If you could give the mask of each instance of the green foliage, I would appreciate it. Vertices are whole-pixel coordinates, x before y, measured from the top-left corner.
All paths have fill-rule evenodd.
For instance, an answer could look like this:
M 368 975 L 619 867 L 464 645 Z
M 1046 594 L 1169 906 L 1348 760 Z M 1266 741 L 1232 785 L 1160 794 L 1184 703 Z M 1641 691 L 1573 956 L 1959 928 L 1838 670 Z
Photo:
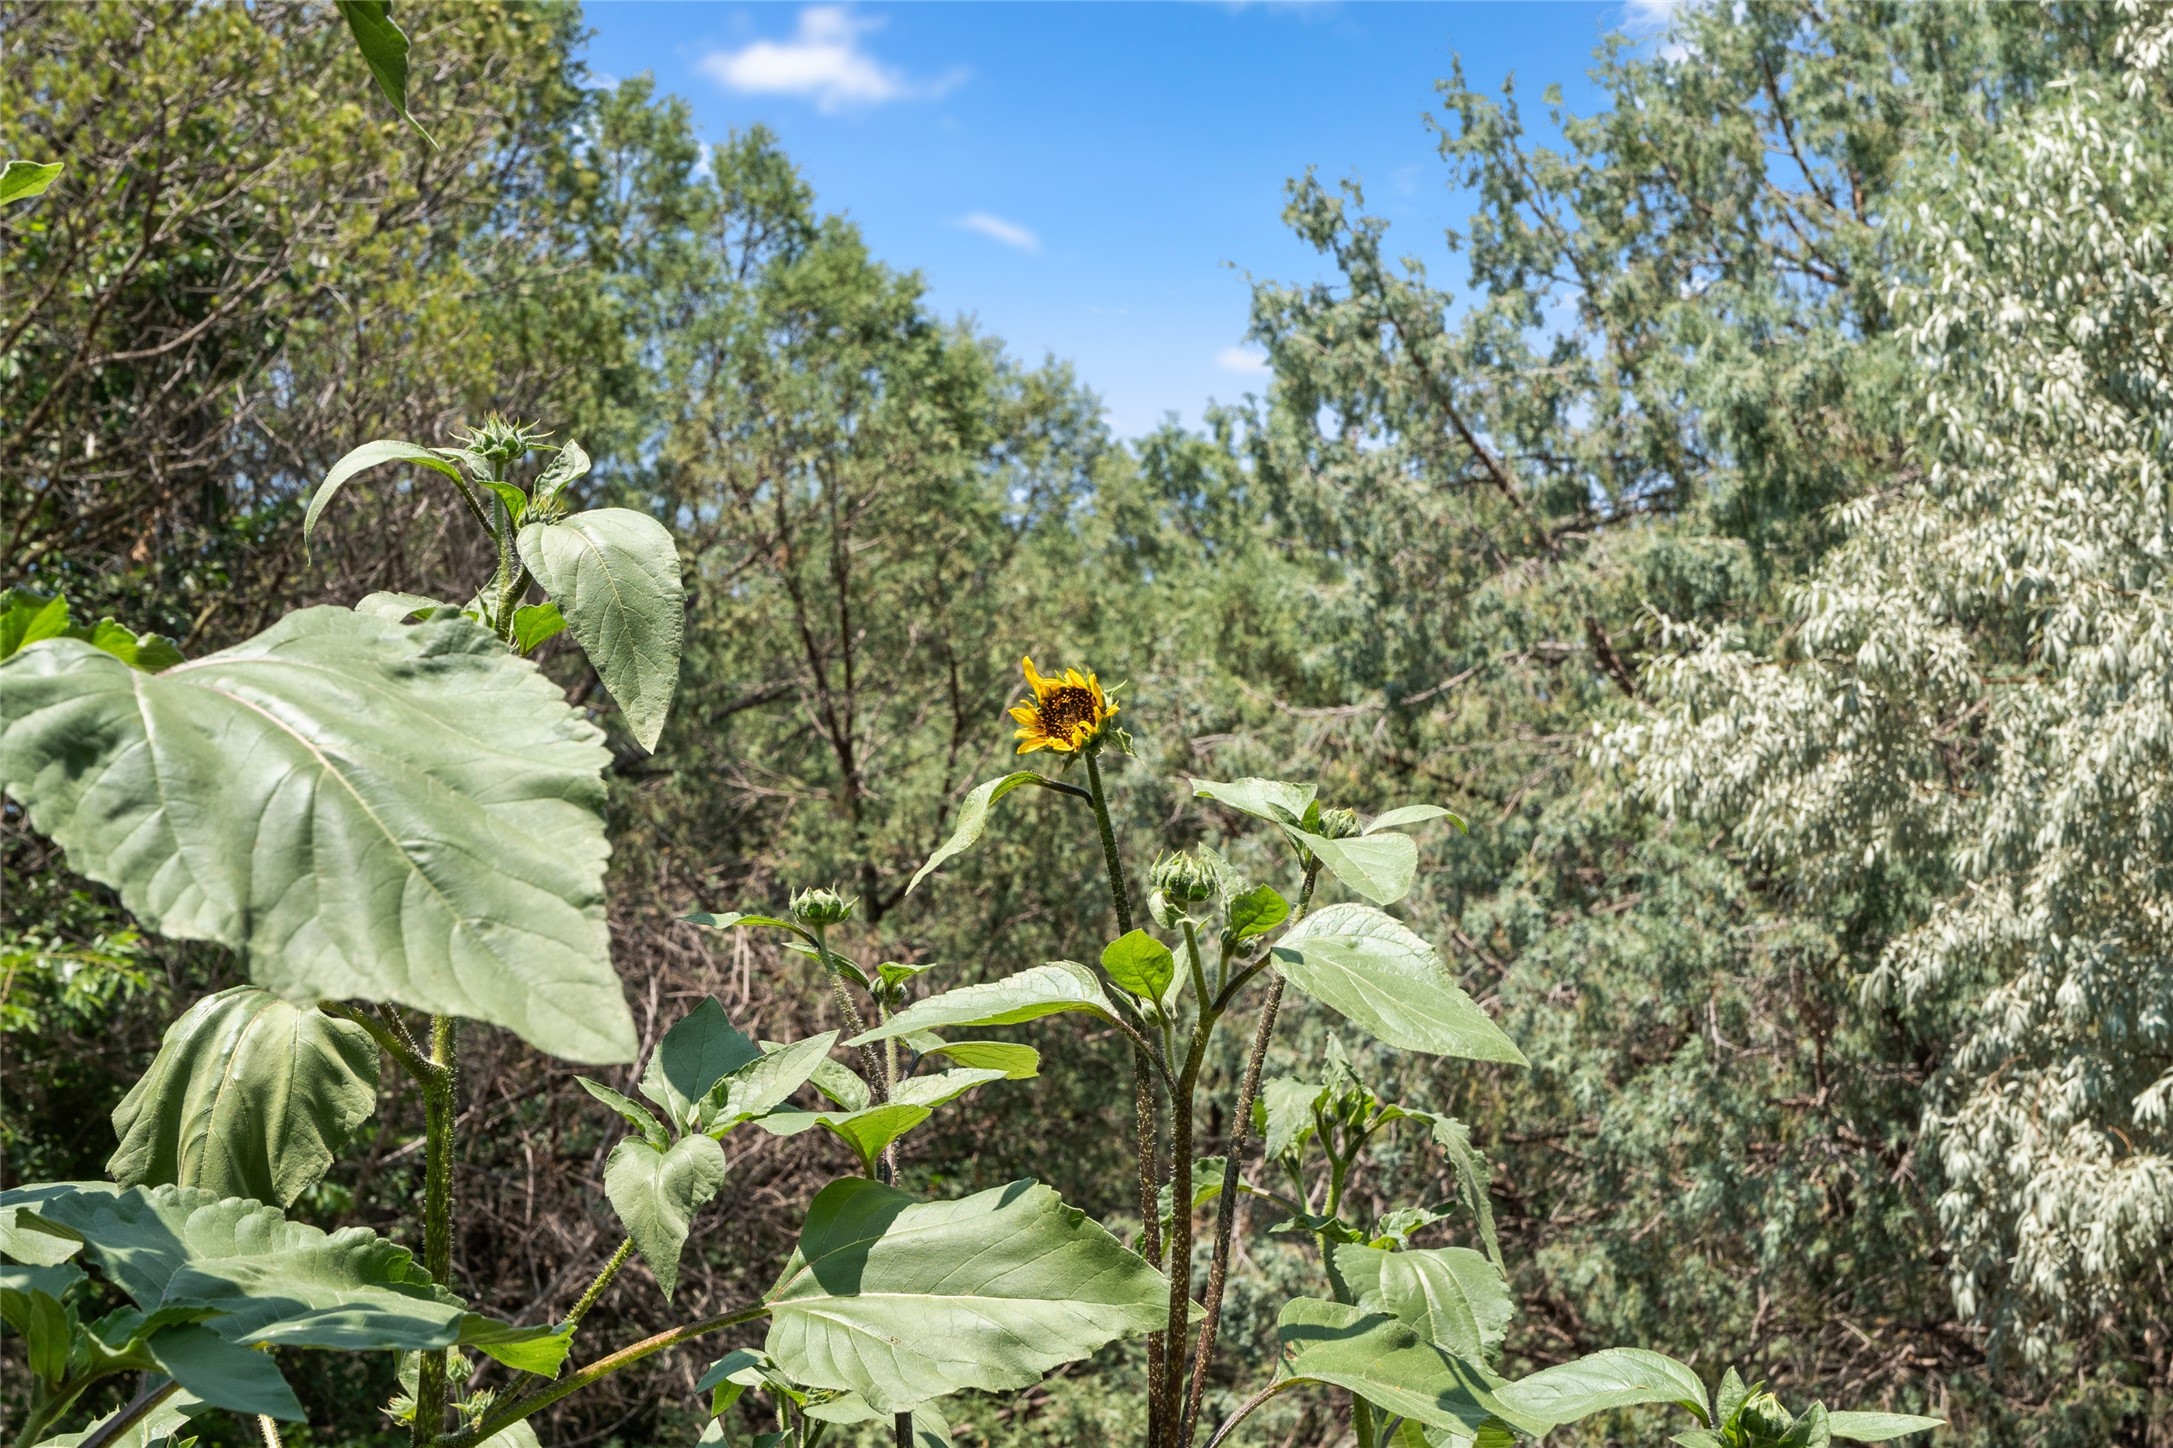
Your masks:
M 768 1299 L 772 1316 L 767 1352 L 796 1382 L 857 1392 L 877 1412 L 893 1413 L 964 1388 L 995 1390 L 1024 1386 L 1058 1363 L 1086 1355 L 1123 1332 L 1147 1330 L 1159 1321 L 1166 1289 L 1160 1276 L 1046 1187 L 1022 1181 L 952 1202 L 923 1202 L 869 1180 L 843 1180 L 826 1187 L 811 1204 L 798 1249 Z
M 174 1184 L 208 1189 L 218 1196 L 253 1198 L 286 1207 L 323 1176 L 354 1129 L 375 1108 L 379 1075 L 378 1045 L 363 1028 L 310 1007 L 297 1007 L 260 988 L 240 985 L 201 999 L 169 1027 L 153 1064 L 114 1112 L 113 1125 L 120 1144 L 107 1164 L 108 1175 L 123 1186 Z
M 682 637 L 683 608 L 678 553 L 669 533 L 650 516 L 621 507 L 576 513 L 554 522 L 530 522 L 520 528 L 516 539 L 521 560 L 558 605 L 568 626 L 625 714 L 631 731 L 644 748 L 655 748 L 677 683 Z
M 461 447 L 433 449 L 395 440 L 372 441 L 347 453 L 319 483 L 303 519 L 305 539 L 339 489 L 359 472 L 390 462 L 414 462 L 446 477 L 497 550 L 498 572 L 466 612 L 527 653 L 569 628 L 645 750 L 656 748 L 679 677 L 684 607 L 677 548 L 666 529 L 646 514 L 618 507 L 568 512 L 564 492 L 591 464 L 578 442 L 558 448 L 528 492 L 506 479 L 506 469 L 542 443 L 536 431 L 501 421 L 469 436 Z M 553 596 L 546 604 L 523 603 L 531 579 Z M 401 607 L 420 596 L 396 595 Z
M 1273 948 L 1274 968 L 1286 979 L 1390 1045 L 1442 1055 L 1523 1065 L 1526 1058 L 1449 977 L 1433 947 L 1394 919 L 1363 905 L 1339 904 L 1320 911 L 1283 933 Z
M 467 1342 L 543 1373 L 555 1372 L 565 1345 L 546 1329 L 518 1329 L 466 1311 L 459 1299 L 431 1282 L 405 1251 L 357 1227 L 328 1235 L 260 1203 L 221 1198 L 207 1190 L 170 1186 L 124 1190 L 93 1183 L 29 1187 L 0 1194 L 0 1208 L 13 1209 L 18 1233 L 30 1218 L 44 1235 L 62 1237 L 135 1305 L 89 1322 L 79 1319 L 75 1303 L 89 1283 L 73 1262 L 10 1271 L 10 1301 L 69 1298 L 65 1310 L 9 1319 L 34 1341 L 34 1358 L 59 1334 L 58 1375 L 49 1377 L 29 1406 L 31 1426 L 50 1421 L 92 1382 L 131 1369 L 162 1373 L 204 1405 L 297 1420 L 302 1410 L 271 1357 L 253 1349 L 270 1346 L 356 1351 L 427 1348 Z
M 634 1034 L 609 959 L 602 914 L 601 751 L 595 730 L 482 630 L 455 618 L 402 627 L 330 607 L 297 612 L 252 640 L 147 678 L 89 644 L 54 638 L 8 659 L 0 702 L 0 780 L 84 872 L 113 884 L 136 917 L 164 933 L 243 948 L 257 982 L 294 999 L 371 998 L 495 1022 L 573 1060 L 629 1060 Z
M 1500 1269 L 1480 1252 L 1461 1247 L 1391 1251 L 1360 1243 L 1346 1243 L 1334 1248 L 1335 1266 L 1360 1307 L 1401 1321 L 1420 1337 L 1469 1362 L 1489 1362 L 1497 1358 L 1514 1310 Z
M 408 110 L 407 91 L 409 42 L 404 32 L 392 21 L 390 0 L 336 0 L 337 8 L 348 25 L 373 78 L 395 110 L 428 139 L 428 134 Z
M 1074 962 L 1057 960 L 998 980 L 959 988 L 915 1002 L 877 1027 L 849 1039 L 847 1045 L 859 1045 L 942 1027 L 981 1027 L 1016 1024 L 1056 1014 L 1078 1011 L 1114 1020 L 1117 1012 L 1090 970 Z
M 0 593 L 0 661 L 8 658 L 27 645 L 50 637 L 79 639 L 145 672 L 157 672 L 183 662 L 183 656 L 170 640 L 156 634 L 139 634 L 107 618 L 89 627 L 73 624 L 65 597 L 57 595 L 49 598 L 20 588 L 10 588 Z
M 1430 1427 L 1470 1436 L 1497 1419 L 1532 1431 L 1539 1428 L 1496 1394 L 1502 1383 L 1477 1367 L 1426 1341 L 1405 1323 L 1359 1306 L 1297 1297 L 1285 1305 L 1277 1322 L 1281 1351 L 1279 1381 L 1291 1384 L 1318 1383 L 1341 1387 L 1389 1412 Z
M 710 1135 L 684 1135 L 663 1150 L 643 1137 L 626 1138 L 614 1148 L 605 1166 L 605 1190 L 615 1213 L 651 1270 L 666 1301 L 676 1289 L 679 1259 L 695 1212 L 719 1192 L 726 1180 L 726 1159 L 722 1147 Z
M 64 167 L 62 162 L 41 163 L 11 158 L 0 171 L 0 205 L 30 199 L 43 193 L 58 178 Z

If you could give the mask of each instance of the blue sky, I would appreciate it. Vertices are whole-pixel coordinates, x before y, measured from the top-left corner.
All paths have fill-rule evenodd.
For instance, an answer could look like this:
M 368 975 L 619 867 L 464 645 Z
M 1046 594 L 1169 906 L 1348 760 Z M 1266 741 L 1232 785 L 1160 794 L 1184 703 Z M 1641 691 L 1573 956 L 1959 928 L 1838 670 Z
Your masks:
M 1135 436 L 1171 413 L 1195 423 L 1208 399 L 1233 400 L 1263 384 L 1258 362 L 1240 347 L 1247 319 L 1248 277 L 1302 282 L 1324 276 L 1321 261 L 1280 225 L 1285 182 L 1311 165 L 1327 178 L 1359 177 L 1371 209 L 1393 221 L 1393 250 L 1425 256 L 1438 282 L 1462 284 L 1462 263 L 1445 261 L 1440 237 L 1469 207 L 1452 188 L 1423 119 L 1455 54 L 1474 83 L 1491 87 L 1513 72 L 1532 117 L 1545 84 L 1560 82 L 1573 109 L 1593 109 L 1589 55 L 1608 28 L 1649 32 L 1666 3 L 1388 4 L 1047 3 L 749 4 L 591 0 L 589 65 L 605 79 L 652 73 L 661 88 L 687 98 L 707 139 L 760 121 L 775 130 L 826 208 L 854 218 L 881 260 L 924 273 L 937 310 L 970 316 L 1027 360 L 1064 357 L 1105 401 L 1112 428 Z

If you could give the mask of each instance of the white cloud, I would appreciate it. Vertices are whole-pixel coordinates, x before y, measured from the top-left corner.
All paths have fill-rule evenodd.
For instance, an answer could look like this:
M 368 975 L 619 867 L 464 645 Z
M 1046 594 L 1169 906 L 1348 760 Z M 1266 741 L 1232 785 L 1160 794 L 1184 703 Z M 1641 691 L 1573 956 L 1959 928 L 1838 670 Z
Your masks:
M 1658 40 L 1654 53 L 1663 59 L 1678 60 L 1687 54 L 1687 48 L 1678 40 L 1669 38 L 1669 33 L 1682 10 L 1686 8 L 1690 0 L 1625 0 L 1623 8 L 1624 29 L 1637 40 Z
M 861 18 L 842 5 L 810 5 L 801 10 L 794 37 L 783 41 L 759 40 L 735 51 L 713 50 L 701 58 L 698 69 L 718 83 L 742 93 L 809 97 L 824 112 L 901 100 L 940 96 L 965 78 L 960 71 L 931 82 L 917 82 L 862 49 L 861 36 L 882 27 L 882 20 Z
M 1225 348 L 1216 354 L 1215 362 L 1220 369 L 1241 375 L 1262 377 L 1271 375 L 1272 370 L 1266 358 L 1254 348 L 1240 345 Z
M 1038 253 L 1041 248 L 1040 239 L 1033 231 L 1023 226 L 986 212 L 973 212 L 959 219 L 956 224 L 960 227 L 987 237 L 1007 246 L 1030 253 Z

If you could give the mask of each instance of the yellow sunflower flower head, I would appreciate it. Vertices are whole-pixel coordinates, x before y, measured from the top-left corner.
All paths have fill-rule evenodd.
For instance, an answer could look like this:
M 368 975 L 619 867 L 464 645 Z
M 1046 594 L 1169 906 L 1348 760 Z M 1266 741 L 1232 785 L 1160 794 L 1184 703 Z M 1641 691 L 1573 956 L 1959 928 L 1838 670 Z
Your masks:
M 1029 657 L 1022 659 L 1023 674 L 1033 694 L 1008 712 L 1018 724 L 1019 754 L 1045 749 L 1067 754 L 1079 752 L 1097 740 L 1120 709 L 1115 699 L 1105 694 L 1095 674 L 1068 668 L 1060 678 L 1040 674 Z

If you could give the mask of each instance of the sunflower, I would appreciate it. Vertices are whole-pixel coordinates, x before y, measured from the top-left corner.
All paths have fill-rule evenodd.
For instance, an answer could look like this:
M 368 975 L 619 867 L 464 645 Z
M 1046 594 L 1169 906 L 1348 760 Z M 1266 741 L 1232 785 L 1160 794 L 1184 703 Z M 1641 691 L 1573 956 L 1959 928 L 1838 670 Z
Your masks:
M 1021 727 L 1016 732 L 1020 755 L 1044 748 L 1063 753 L 1075 753 L 1094 741 L 1119 709 L 1115 700 L 1106 696 L 1094 673 L 1082 675 L 1075 669 L 1067 669 L 1061 679 L 1040 675 L 1029 657 L 1022 660 L 1023 673 L 1034 695 L 1008 711 Z

